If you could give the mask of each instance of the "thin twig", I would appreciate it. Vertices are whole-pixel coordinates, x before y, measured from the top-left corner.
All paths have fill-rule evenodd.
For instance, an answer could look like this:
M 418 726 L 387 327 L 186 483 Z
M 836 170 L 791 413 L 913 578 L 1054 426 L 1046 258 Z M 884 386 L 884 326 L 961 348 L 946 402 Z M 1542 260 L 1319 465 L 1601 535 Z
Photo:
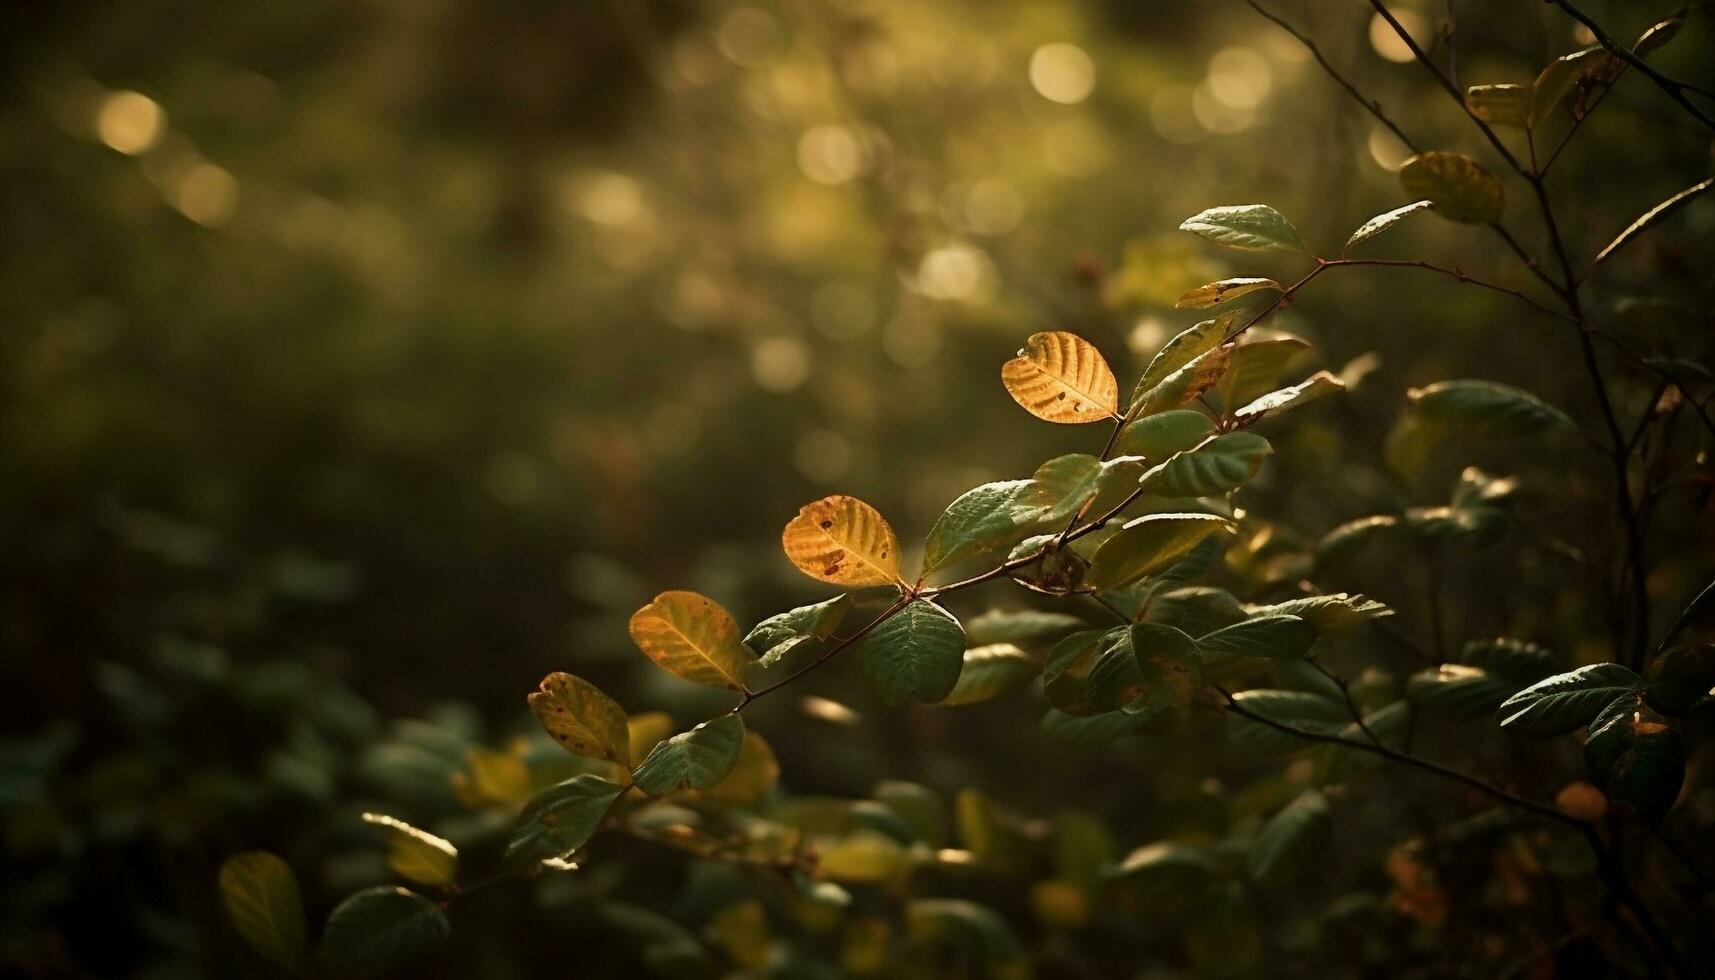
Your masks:
M 1597 23 L 1567 0 L 1551 0 L 1554 4 L 1591 31 L 1597 41 L 1612 54 L 1643 74 L 1678 103 L 1694 118 L 1711 131 L 1715 133 L 1715 120 L 1701 110 L 1685 96 L 1688 91 L 1706 95 L 1711 94 L 1695 86 L 1681 82 L 1664 75 L 1655 69 L 1625 46 L 1617 42 Z

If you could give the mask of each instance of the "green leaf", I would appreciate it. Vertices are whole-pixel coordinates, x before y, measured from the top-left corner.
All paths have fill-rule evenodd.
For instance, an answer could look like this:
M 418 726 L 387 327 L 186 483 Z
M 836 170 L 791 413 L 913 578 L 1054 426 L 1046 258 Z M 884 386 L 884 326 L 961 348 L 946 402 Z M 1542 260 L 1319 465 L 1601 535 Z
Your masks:
M 1114 844 L 1107 826 L 1098 816 L 1083 810 L 1063 807 L 1054 813 L 1052 820 L 1051 852 L 1055 871 L 1060 878 L 1084 884 L 1094 881 L 1104 867 L 1112 861 Z
M 1399 172 L 1401 186 L 1409 197 L 1431 201 L 1436 213 L 1450 220 L 1465 223 L 1483 223 L 1497 221 L 1502 213 L 1504 194 L 1501 183 L 1472 159 L 1459 154 L 1431 151 L 1408 159 Z
M 1528 391 L 1496 382 L 1473 379 L 1461 379 L 1437 382 L 1423 387 L 1408 390 L 1407 397 L 1412 410 L 1421 418 L 1471 434 L 1486 436 L 1524 436 L 1557 429 L 1571 430 L 1575 425 L 1566 414 Z
M 1215 885 L 1217 868 L 1213 861 L 1201 851 L 1187 845 L 1170 841 L 1160 841 L 1132 850 L 1110 873 L 1110 879 L 1140 893 L 1139 900 L 1147 906 L 1156 905 L 1171 908 L 1183 908 L 1194 905 L 1204 899 Z
M 1226 370 L 1215 387 L 1225 407 L 1230 411 L 1274 390 L 1295 360 L 1311 349 L 1303 338 L 1277 331 L 1267 333 L 1254 333 L 1234 347 Z
M 1234 249 L 1309 254 L 1309 250 L 1296 229 L 1282 214 L 1267 205 L 1242 205 L 1211 208 L 1185 220 L 1179 227 L 1214 242 Z
M 361 974 L 377 974 L 399 969 L 417 960 L 450 937 L 450 925 L 442 909 L 435 903 L 404 888 L 381 886 L 357 892 L 335 907 L 328 919 L 320 947 L 322 959 L 337 971 Z
M 1320 371 L 1298 384 L 1262 395 L 1239 408 L 1232 414 L 1241 425 L 1249 425 L 1316 400 L 1327 395 L 1346 390 L 1347 384 L 1328 371 Z
M 1032 480 L 1012 480 L 981 485 L 957 497 L 934 524 L 926 541 L 922 574 L 928 574 L 952 562 L 1005 552 L 1030 533 L 1030 528 L 1021 521 L 1020 505 L 1031 489 Z
M 1492 125 L 1524 128 L 1529 124 L 1532 96 L 1530 87 L 1517 84 L 1489 84 L 1469 87 L 1466 94 L 1466 105 L 1476 117 Z
M 1037 673 L 1037 662 L 1017 646 L 1009 643 L 998 643 L 967 649 L 963 656 L 963 664 L 956 685 L 942 703 L 949 705 L 967 705 L 990 700 L 1022 685 Z
M 1560 734 L 1584 727 L 1606 706 L 1621 696 L 1638 690 L 1642 680 L 1629 669 L 1617 663 L 1598 663 L 1547 678 L 1517 693 L 1501 705 L 1501 726 L 1514 731 L 1536 734 Z
M 1197 355 L 1164 377 L 1158 384 L 1146 389 L 1140 384 L 1125 419 L 1131 421 L 1181 406 L 1193 400 L 1220 381 L 1230 362 L 1234 349 L 1232 344 L 1221 344 Z
M 945 846 L 949 838 L 949 819 L 945 802 L 941 796 L 929 787 L 910 782 L 887 780 L 877 784 L 874 791 L 875 798 L 887 806 L 911 828 L 914 837 L 932 847 L 939 848 Z
M 1018 503 L 1020 517 L 1028 531 L 1057 530 L 1084 507 L 1086 513 L 1099 514 L 1116 505 L 1131 491 L 1144 467 L 1141 459 L 1122 457 L 1102 461 L 1090 454 L 1069 454 L 1046 461 L 1033 474 L 1029 487 Z
M 965 634 L 958 621 L 945 611 L 930 602 L 917 599 L 874 630 L 862 642 L 859 653 L 863 675 L 871 688 L 886 706 L 899 707 L 911 700 L 932 704 L 945 699 L 957 685 L 963 661 Z
M 1340 702 L 1312 692 L 1274 689 L 1254 689 L 1233 694 L 1236 705 L 1265 719 L 1300 730 L 1329 735 L 1338 734 L 1351 722 L 1346 707 Z M 1270 726 L 1262 722 L 1234 714 L 1228 718 L 1228 733 L 1236 744 L 1255 752 L 1281 752 L 1304 748 L 1310 743 L 1302 737 Z
M 1342 523 L 1331 530 L 1320 539 L 1316 548 L 1319 561 L 1335 558 L 1354 550 L 1366 542 L 1385 535 L 1400 526 L 1400 519 L 1393 515 L 1371 515 Z
M 306 927 L 300 890 L 294 874 L 282 859 L 270 852 L 253 851 L 234 855 L 223 863 L 218 876 L 222 900 L 228 915 L 238 933 L 253 950 L 288 971 L 296 971 L 302 960 L 306 944 Z
M 389 864 L 393 871 L 412 883 L 437 887 L 451 885 L 456 879 L 458 863 L 458 852 L 451 842 L 422 830 L 404 821 L 387 815 L 368 812 L 362 814 L 362 820 L 366 823 L 386 828 L 389 832 L 390 847 Z
M 1230 278 L 1205 284 L 1181 295 L 1174 305 L 1180 309 L 1204 309 L 1218 305 L 1248 294 L 1265 290 L 1283 292 L 1283 287 L 1274 280 L 1266 278 Z
M 1153 713 L 1190 706 L 1204 682 L 1202 658 L 1198 643 L 1180 629 L 1157 623 L 1138 623 L 1130 628 L 1129 647 L 1144 689 L 1138 696 L 1129 698 L 1125 708 L 1134 713 Z
M 905 903 L 904 915 L 907 933 L 914 945 L 948 948 L 958 951 L 950 956 L 943 954 L 949 961 L 979 964 L 978 975 L 999 978 L 1022 978 L 1028 975 L 1029 963 L 1020 945 L 1002 918 L 992 910 L 968 901 L 938 898 L 918 898 Z
M 1251 877 L 1260 881 L 1278 881 L 1318 863 L 1330 838 L 1332 823 L 1328 800 L 1319 790 L 1309 789 L 1302 793 L 1265 823 L 1252 841 L 1247 857 L 1246 868 Z
M 1715 176 L 1703 180 L 1670 197 L 1643 214 L 1618 235 L 1591 260 L 1588 269 L 1592 269 L 1609 258 L 1633 239 L 1681 209 L 1693 199 L 1715 186 Z M 1707 378 L 1707 372 L 1693 362 L 1689 362 L 1693 368 L 1701 371 Z
M 1665 715 L 1678 716 L 1685 714 L 1699 701 L 1715 693 L 1715 645 L 1692 642 L 1669 647 L 1652 661 L 1646 674 L 1645 697 L 1651 708 Z
M 1534 129 L 1544 123 L 1559 103 L 1573 87 L 1609 81 L 1624 66 L 1599 46 L 1594 46 L 1558 58 L 1542 70 L 1533 84 L 1530 104 L 1528 124 Z
M 1494 638 L 1466 642 L 1460 657 L 1460 663 L 1481 668 L 1515 683 L 1522 688 L 1556 673 L 1559 662 L 1551 652 L 1534 643 L 1511 638 Z
M 1073 715 L 1088 715 L 1101 710 L 1091 702 L 1088 678 L 1097 660 L 1110 645 L 1109 636 L 1114 631 L 1084 630 L 1066 637 L 1057 643 L 1050 652 L 1042 676 L 1044 695 L 1052 706 Z
M 1265 615 L 1241 621 L 1198 638 L 1197 645 L 1208 652 L 1283 660 L 1294 660 L 1303 658 L 1317 639 L 1317 630 L 1311 623 L 1295 615 Z
M 567 856 L 585 845 L 600 826 L 613 802 L 625 792 L 626 787 L 590 774 L 583 774 L 550 787 L 529 800 L 520 814 L 506 848 L 504 858 L 509 863 L 529 863 Z
M 1519 683 L 1480 667 L 1466 664 L 1445 663 L 1434 669 L 1422 671 L 1410 678 L 1407 689 L 1410 701 L 1432 711 L 1461 717 L 1472 717 L 1492 714 L 1500 705 L 1520 689 Z
M 629 766 L 629 742 L 626 712 L 621 706 L 592 683 L 565 672 L 554 672 L 547 675 L 527 698 L 530 707 L 544 729 L 563 748 L 577 755 L 613 761 L 623 766 Z
M 1272 448 L 1265 438 L 1248 432 L 1229 432 L 1216 437 L 1195 449 L 1178 453 L 1147 471 L 1140 477 L 1139 486 L 1148 494 L 1169 497 L 1197 497 L 1222 495 L 1241 486 L 1255 476 L 1266 457 L 1272 453 Z
M 1197 513 L 1149 514 L 1128 522 L 1100 546 L 1090 567 L 1087 580 L 1098 589 L 1117 588 L 1166 568 L 1210 535 L 1220 531 L 1231 533 L 1237 529 L 1231 521 L 1214 515 Z
M 1384 604 L 1360 594 L 1342 593 L 1308 596 L 1267 605 L 1250 607 L 1247 612 L 1252 616 L 1286 615 L 1299 617 L 1309 622 L 1319 636 L 1351 628 L 1376 619 L 1393 615 L 1393 611 Z
M 841 623 L 851 604 L 848 595 L 842 594 L 826 601 L 799 607 L 772 616 L 757 624 L 742 640 L 745 645 L 760 655 L 759 664 L 768 667 L 802 645 L 828 639 Z
M 991 610 L 974 617 L 964 623 L 968 642 L 975 647 L 998 643 L 1010 643 L 1028 649 L 1034 649 L 1048 641 L 1052 641 L 1087 625 L 1083 619 L 1069 614 L 1026 609 L 1022 610 Z
M 1648 717 L 1638 697 L 1627 695 L 1608 705 L 1592 723 L 1584 748 L 1588 764 L 1597 781 L 1612 801 L 1627 803 L 1646 821 L 1657 821 L 1674 805 L 1684 779 L 1685 755 L 1682 733 L 1654 717 Z
M 659 743 L 634 772 L 634 782 L 639 789 L 653 796 L 660 796 L 681 788 L 705 789 L 718 783 L 734 767 L 744 741 L 745 727 L 741 717 L 735 711 L 718 716 Z
M 1645 58 L 1671 41 L 1679 33 L 1685 22 L 1683 15 L 1675 15 L 1653 25 L 1645 31 L 1633 45 L 1632 53 L 1640 59 Z
M 1193 448 L 1215 433 L 1215 423 L 1205 415 L 1194 410 L 1181 409 L 1167 411 L 1140 418 L 1128 424 L 1122 431 L 1116 443 L 1115 452 L 1122 456 L 1141 456 L 1152 462 L 1159 462 L 1176 453 Z
M 1150 600 L 1150 621 L 1165 625 L 1170 625 L 1191 635 L 1203 635 L 1245 619 L 1246 613 L 1235 597 L 1225 590 L 1206 586 L 1168 588 L 1156 593 Z M 1193 556 L 1204 547 L 1219 542 L 1210 539 L 1193 551 Z M 1170 569 L 1151 580 L 1152 584 L 1172 573 Z
M 1068 744 L 1086 746 L 1103 745 L 1122 737 L 1140 734 L 1152 720 L 1149 716 L 1118 711 L 1086 715 L 1075 715 L 1052 707 L 1044 715 L 1039 724 L 1039 729 L 1044 736 Z
M 1343 254 L 1347 254 L 1358 245 L 1373 238 L 1412 215 L 1424 212 L 1433 208 L 1433 202 L 1426 200 L 1419 200 L 1373 217 L 1355 230 L 1344 246 Z
M 1133 406 L 1148 392 L 1192 360 L 1219 345 L 1228 331 L 1238 323 L 1244 311 L 1230 311 L 1216 317 L 1198 322 L 1176 335 L 1161 348 L 1140 376 L 1132 395 Z

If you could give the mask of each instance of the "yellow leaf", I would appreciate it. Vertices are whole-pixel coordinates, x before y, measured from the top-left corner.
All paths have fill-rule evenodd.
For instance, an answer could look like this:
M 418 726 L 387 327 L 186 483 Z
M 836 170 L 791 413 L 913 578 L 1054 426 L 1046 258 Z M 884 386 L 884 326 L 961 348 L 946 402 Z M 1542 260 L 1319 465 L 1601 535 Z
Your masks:
M 755 654 L 742 644 L 737 624 L 726 610 L 709 598 L 691 591 L 670 591 L 662 593 L 631 616 L 629 630 L 634 643 L 663 669 L 686 680 L 741 691 L 745 690 L 741 675 L 744 667 L 755 660 Z
M 632 716 L 628 720 L 629 757 L 635 759 L 643 759 L 661 741 L 673 734 L 674 722 L 668 714 L 658 711 L 651 711 Z
M 1272 279 L 1262 278 L 1230 278 L 1206 284 L 1183 294 L 1176 300 L 1175 307 L 1181 309 L 1201 309 L 1215 306 L 1240 296 L 1263 290 L 1283 291 L 1281 285 Z
M 891 526 L 874 508 L 858 499 L 842 495 L 833 495 L 805 505 L 796 517 L 786 525 L 782 537 L 782 547 L 795 566 L 811 577 L 834 584 L 860 587 L 891 584 L 899 580 L 899 542 Z
M 389 815 L 367 812 L 361 815 L 364 822 L 385 828 L 390 831 L 389 865 L 395 873 L 414 883 L 432 886 L 443 886 L 452 884 L 456 878 L 458 854 L 451 842 Z
M 564 672 L 554 672 L 542 679 L 538 691 L 528 695 L 529 705 L 546 731 L 564 748 L 575 754 L 629 765 L 629 740 L 625 710 L 620 705 L 590 682 Z
M 520 804 L 530 797 L 532 790 L 529 770 L 522 758 L 513 753 L 476 746 L 469 749 L 466 756 L 468 771 L 454 772 L 451 777 L 455 793 L 462 804 L 472 807 L 492 805 L 513 806 Z
M 1031 414 L 1050 422 L 1073 424 L 1090 422 L 1118 416 L 1118 385 L 1112 370 L 1095 346 L 1077 335 L 1062 331 L 1033 333 L 1016 357 L 1002 366 L 1002 381 L 1012 397 Z

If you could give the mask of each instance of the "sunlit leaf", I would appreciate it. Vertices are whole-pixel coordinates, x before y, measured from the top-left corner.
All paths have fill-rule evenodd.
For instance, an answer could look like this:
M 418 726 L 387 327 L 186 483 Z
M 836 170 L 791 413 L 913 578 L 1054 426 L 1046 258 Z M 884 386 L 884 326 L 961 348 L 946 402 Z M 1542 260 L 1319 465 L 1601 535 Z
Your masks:
M 755 660 L 755 654 L 741 642 L 737 624 L 724 608 L 705 596 L 690 591 L 668 591 L 660 594 L 631 617 L 629 627 L 631 638 L 640 649 L 661 667 L 676 676 L 698 683 L 744 691 L 742 676 L 744 668 Z
M 1351 722 L 1345 704 L 1320 694 L 1307 691 L 1256 689 L 1236 693 L 1232 697 L 1238 706 L 1259 717 L 1291 729 L 1329 735 L 1338 734 Z M 1257 752 L 1282 752 L 1304 748 L 1309 744 L 1303 737 L 1250 718 L 1235 714 L 1228 718 L 1228 731 L 1235 743 Z
M 1260 396 L 1234 412 L 1234 417 L 1242 424 L 1248 425 L 1310 402 L 1329 394 L 1345 391 L 1347 384 L 1327 371 L 1320 371 L 1298 384 Z
M 417 960 L 448 939 L 451 930 L 446 915 L 439 905 L 404 888 L 382 886 L 357 892 L 340 903 L 329 916 L 320 946 L 321 958 L 338 972 L 365 974 L 383 973 L 399 969 Z
M 1034 526 L 1023 509 L 1032 489 L 1032 480 L 1012 480 L 981 485 L 962 494 L 953 501 L 933 525 L 925 545 L 922 572 L 926 575 L 952 562 L 1005 552 L 1031 533 Z
M 1082 510 L 1087 516 L 1103 513 L 1117 505 L 1131 492 L 1144 469 L 1142 459 L 1123 456 L 1102 460 L 1090 454 L 1069 454 L 1044 462 L 1032 476 L 1029 487 L 1019 500 L 1020 516 L 1024 527 L 1032 531 L 1058 529 Z
M 1349 254 L 1354 247 L 1373 238 L 1407 218 L 1434 208 L 1430 200 L 1419 200 L 1380 214 L 1370 219 L 1353 232 L 1343 248 L 1343 254 Z
M 1036 417 L 1052 422 L 1073 424 L 1097 421 L 1118 416 L 1118 384 L 1111 369 L 1097 348 L 1087 340 L 1069 332 L 1052 331 L 1032 334 L 1016 357 L 1002 366 L 1002 381 L 1016 402 Z
M 634 779 L 636 787 L 653 796 L 660 796 L 681 788 L 707 789 L 723 779 L 734 767 L 744 743 L 745 725 L 737 713 L 727 712 L 661 742 L 635 770 Z
M 1281 284 L 1269 278 L 1246 278 L 1241 277 L 1221 280 L 1205 284 L 1181 295 L 1175 303 L 1177 309 L 1203 309 L 1219 305 L 1245 295 L 1264 290 L 1283 291 Z
M 833 881 L 855 884 L 868 884 L 892 881 L 901 877 L 914 866 L 915 860 L 904 846 L 887 836 L 871 831 L 860 831 L 822 845 L 817 861 L 818 872 Z
M 1472 114 L 1491 125 L 1523 128 L 1530 124 L 1532 93 L 1531 87 L 1517 84 L 1490 84 L 1471 86 L 1467 91 L 1465 101 Z
M 1132 404 L 1126 417 L 1132 421 L 1182 406 L 1217 384 L 1227 369 L 1235 347 L 1230 344 L 1222 344 L 1199 354 L 1163 378 L 1157 385 L 1142 392 Z
M 1380 537 L 1398 528 L 1402 521 L 1395 515 L 1372 515 L 1347 521 L 1330 530 L 1317 544 L 1318 559 L 1336 558 L 1355 549 L 1363 543 Z
M 1211 208 L 1183 221 L 1179 228 L 1234 249 L 1308 254 L 1309 250 L 1296 229 L 1282 214 L 1267 205 L 1242 205 Z
M 1155 354 L 1135 385 L 1131 399 L 1133 407 L 1146 394 L 1169 376 L 1200 355 L 1218 346 L 1246 313 L 1236 310 L 1199 322 L 1175 335 Z
M 970 648 L 964 652 L 962 668 L 956 684 L 952 691 L 941 703 L 948 705 L 961 705 L 978 703 L 989 700 L 1016 688 L 1035 676 L 1038 669 L 1037 662 L 1022 650 L 1010 643 L 999 643 Z
M 1182 409 L 1162 412 L 1138 419 L 1126 425 L 1116 443 L 1116 453 L 1122 456 L 1141 456 L 1153 463 L 1159 463 L 1175 453 L 1191 449 L 1216 432 L 1215 423 L 1208 416 L 1193 410 Z
M 899 543 L 893 528 L 873 507 L 853 497 L 835 494 L 805 505 L 785 527 L 782 538 L 783 549 L 795 566 L 811 577 L 832 584 L 859 587 L 894 584 L 899 580 Z
M 222 864 L 219 874 L 219 884 L 223 905 L 237 932 L 253 950 L 288 971 L 295 971 L 302 960 L 306 944 L 306 930 L 302 898 L 295 875 L 283 860 L 268 851 L 250 851 L 230 857 Z
M 933 603 L 919 600 L 911 603 L 866 636 L 859 649 L 860 662 L 865 679 L 881 701 L 889 707 L 898 707 L 912 700 L 927 703 L 941 702 L 953 691 L 959 679 L 965 647 L 965 635 L 957 620 Z
M 1252 616 L 1286 615 L 1299 617 L 1310 623 L 1320 636 L 1351 628 L 1379 618 L 1393 615 L 1393 611 L 1384 604 L 1360 594 L 1343 593 L 1307 596 L 1266 605 L 1248 607 L 1247 612 Z
M 1603 708 L 1622 696 L 1638 691 L 1641 679 L 1628 668 L 1616 663 L 1598 663 L 1547 678 L 1517 693 L 1501 705 L 1501 725 L 1510 730 L 1534 734 L 1558 734 L 1571 731 L 1589 724 Z
M 1274 614 L 1252 617 L 1197 638 L 1197 645 L 1207 652 L 1285 660 L 1300 659 L 1307 653 L 1317 638 L 1315 626 L 1295 615 Z
M 1409 158 L 1399 172 L 1400 183 L 1407 196 L 1431 201 L 1436 213 L 1450 220 L 1466 223 L 1492 222 L 1500 218 L 1505 199 L 1501 183 L 1473 160 L 1460 154 L 1432 151 Z
M 1465 664 L 1445 663 L 1436 668 L 1423 671 L 1410 677 L 1407 690 L 1411 701 L 1433 711 L 1451 715 L 1471 717 L 1491 714 L 1505 701 L 1520 689 L 1520 684 L 1481 667 Z
M 1594 46 L 1560 57 L 1544 68 L 1532 85 L 1528 124 L 1534 128 L 1546 121 L 1568 92 L 1574 87 L 1611 80 L 1624 65 L 1599 46 Z
M 583 774 L 548 788 L 531 799 L 522 810 L 507 844 L 505 855 L 506 861 L 529 863 L 568 855 L 585 845 L 604 820 L 612 803 L 625 792 L 626 787 L 590 774 Z
M 1302 793 L 1265 823 L 1252 841 L 1246 862 L 1247 871 L 1253 878 L 1263 881 L 1278 880 L 1317 863 L 1329 839 L 1332 824 L 1328 800 L 1319 790 L 1311 789 Z
M 402 820 L 383 814 L 367 812 L 361 815 L 364 822 L 386 828 L 389 832 L 390 847 L 389 865 L 395 873 L 416 884 L 432 886 L 446 886 L 455 882 L 458 865 L 458 852 L 451 842 L 422 830 Z
M 1676 37 L 1684 25 L 1685 19 L 1679 14 L 1656 23 L 1646 30 L 1633 45 L 1632 53 L 1639 58 L 1647 58 L 1650 54 L 1664 46 Z
M 1636 237 L 1682 208 L 1697 196 L 1715 187 L 1715 177 L 1707 178 L 1676 194 L 1652 208 L 1637 219 L 1600 251 L 1590 263 L 1590 269 L 1605 261 Z
M 572 674 L 553 672 L 540 681 L 539 690 L 528 695 L 528 703 L 545 730 L 563 747 L 574 754 L 611 761 L 629 767 L 629 740 L 626 713 L 620 705 L 594 685 Z
M 1098 549 L 1088 575 L 1089 583 L 1100 589 L 1116 588 L 1163 569 L 1188 552 L 1206 537 L 1218 531 L 1230 532 L 1236 529 L 1231 521 L 1214 515 L 1195 513 L 1148 514 L 1127 523 Z
M 828 639 L 839 626 L 851 604 L 849 596 L 844 594 L 823 602 L 799 607 L 769 617 L 758 624 L 743 638 L 743 643 L 759 655 L 761 666 L 768 667 L 802 645 Z
M 1224 405 L 1229 411 L 1275 389 L 1288 369 L 1310 350 L 1310 345 L 1301 338 L 1282 332 L 1254 334 L 1233 348 L 1228 366 L 1215 387 Z
M 1272 449 L 1266 439 L 1249 432 L 1229 432 L 1216 437 L 1196 449 L 1177 453 L 1144 473 L 1138 484 L 1147 494 L 1167 497 L 1196 497 L 1221 495 L 1238 488 L 1255 476 Z

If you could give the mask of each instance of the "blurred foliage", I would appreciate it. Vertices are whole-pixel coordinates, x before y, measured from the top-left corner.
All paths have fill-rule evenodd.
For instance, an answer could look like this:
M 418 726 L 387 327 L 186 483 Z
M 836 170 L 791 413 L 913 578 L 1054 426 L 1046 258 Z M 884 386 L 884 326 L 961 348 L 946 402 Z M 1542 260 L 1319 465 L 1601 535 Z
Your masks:
M 914 568 L 924 535 L 954 496 L 1090 445 L 1089 433 L 1029 421 L 994 376 L 1029 333 L 1070 329 L 1108 352 L 1122 389 L 1188 318 L 1171 310 L 1183 292 L 1231 275 L 1289 277 L 1301 261 L 1221 252 L 1173 228 L 1210 205 L 1268 201 L 1324 256 L 1366 219 L 1402 204 L 1403 147 L 1322 73 L 1299 43 L 1240 4 L 865 1 L 80 4 L 18 10 L 0 86 L 0 677 L 4 876 L 0 965 L 26 976 L 263 975 L 215 884 L 228 857 L 261 849 L 283 856 L 310 911 L 307 943 L 360 941 L 400 877 L 435 888 L 435 858 L 362 814 L 402 818 L 460 852 L 453 942 L 410 974 L 475 977 L 747 971 L 775 975 L 1363 975 L 1486 961 L 1506 971 L 1624 960 L 1624 937 L 1574 915 L 1597 902 L 1589 857 L 1565 838 L 1419 776 L 1289 746 L 1224 747 L 1214 716 L 1140 737 L 1042 713 L 1027 690 L 975 705 L 886 711 L 841 663 L 746 714 L 761 742 L 719 820 L 773 819 L 817 835 L 820 871 L 682 856 L 684 813 L 601 843 L 602 861 L 481 889 L 526 799 L 566 779 L 614 772 L 564 755 L 527 714 L 523 695 L 548 671 L 574 669 L 633 709 L 631 756 L 731 703 L 647 665 L 626 640 L 631 612 L 670 586 L 716 596 L 743 626 L 814 599 L 773 538 L 804 500 L 849 491 L 891 517 Z M 1617 565 L 1609 472 L 1585 441 L 1600 417 L 1570 329 L 1511 300 L 1407 269 L 1335 270 L 1270 322 L 1315 342 L 1296 364 L 1356 382 L 1269 432 L 1275 451 L 1242 498 L 1254 520 L 1215 574 L 1245 601 L 1278 602 L 1303 577 L 1386 601 L 1395 631 L 1453 661 L 1466 642 L 1501 636 L 1540 640 L 1558 672 L 1613 657 L 1606 576 Z M 1558 162 L 1550 186 L 1573 254 L 1591 256 L 1637 216 L 1711 172 L 1710 139 L 1635 72 L 1619 80 Z M 1683 372 L 1683 398 L 1706 400 L 1715 311 L 1715 203 L 1705 194 L 1603 266 L 1584 298 L 1604 333 Z M 1648 596 L 1658 636 L 1715 571 L 1708 432 L 1669 405 L 1648 443 L 1662 490 L 1650 509 Z M 1421 142 L 1482 157 L 1489 147 L 1362 2 L 1277 4 Z M 1443 34 L 1447 5 L 1394 5 L 1465 84 L 1519 82 L 1588 41 L 1551 5 L 1457 3 L 1456 52 Z M 1585 778 L 1576 744 L 1465 734 L 1430 717 L 1410 728 L 1420 750 L 1492 774 L 1529 799 L 1552 800 Z M 1496 439 L 1422 439 L 1445 378 L 1476 378 L 1525 388 L 1572 424 Z M 1546 297 L 1494 235 L 1428 218 L 1402 222 L 1366 250 L 1427 259 Z M 1392 704 L 1426 665 L 1410 646 L 1361 629 L 1323 645 L 1366 712 Z M 1715 797 L 1705 711 L 1686 716 L 1686 786 L 1659 830 L 1709 873 Z M 1658 849 L 1629 861 L 1682 941 L 1711 899 Z M 1664 73 L 1710 87 L 1714 11 L 1695 3 L 1680 37 L 1650 57 Z M 1600 348 L 1623 419 L 1655 414 L 1658 379 Z M 1533 256 L 1549 255 L 1527 188 L 1512 182 L 1502 212 Z M 1588 2 L 1618 37 L 1634 37 L 1673 5 Z M 1286 663 L 1265 671 L 1269 687 L 1316 691 L 1323 682 Z M 1308 868 L 1251 841 L 1321 841 Z M 318 924 L 351 894 L 369 895 L 331 935 Z M 974 644 L 981 601 L 951 599 Z

